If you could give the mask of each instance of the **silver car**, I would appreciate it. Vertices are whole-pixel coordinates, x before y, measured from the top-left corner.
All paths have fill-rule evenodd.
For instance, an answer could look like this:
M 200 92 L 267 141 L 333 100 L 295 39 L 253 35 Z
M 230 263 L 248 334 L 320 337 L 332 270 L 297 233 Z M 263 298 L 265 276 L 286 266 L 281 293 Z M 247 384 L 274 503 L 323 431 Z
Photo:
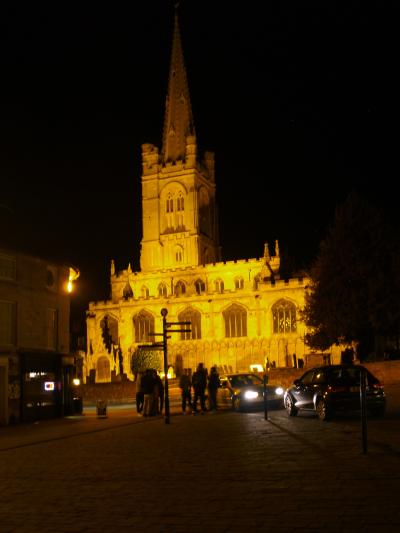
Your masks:
M 227 407 L 232 408 L 237 411 L 264 408 L 264 379 L 253 373 L 233 373 L 231 374 L 224 374 L 220 376 L 220 381 L 221 387 L 218 391 L 218 402 L 221 407 Z M 283 399 L 284 391 L 283 387 L 266 384 L 266 390 L 267 408 L 283 408 Z

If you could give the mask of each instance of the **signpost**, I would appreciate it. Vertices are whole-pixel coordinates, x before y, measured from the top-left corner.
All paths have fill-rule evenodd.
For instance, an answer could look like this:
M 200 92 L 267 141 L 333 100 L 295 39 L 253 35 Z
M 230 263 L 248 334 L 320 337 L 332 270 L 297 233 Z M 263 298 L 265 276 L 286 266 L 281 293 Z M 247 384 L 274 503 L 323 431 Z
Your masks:
M 170 423 L 170 410 L 169 399 L 168 376 L 168 363 L 167 344 L 167 340 L 171 337 L 167 333 L 184 332 L 191 332 L 191 328 L 185 329 L 167 329 L 172 326 L 181 325 L 191 325 L 191 321 L 185 322 L 167 322 L 166 318 L 168 314 L 168 310 L 165 308 L 161 309 L 161 314 L 163 318 L 163 333 L 149 333 L 149 335 L 154 336 L 163 336 L 163 342 L 156 345 L 162 347 L 164 354 L 164 376 L 165 412 L 165 423 L 168 424 Z

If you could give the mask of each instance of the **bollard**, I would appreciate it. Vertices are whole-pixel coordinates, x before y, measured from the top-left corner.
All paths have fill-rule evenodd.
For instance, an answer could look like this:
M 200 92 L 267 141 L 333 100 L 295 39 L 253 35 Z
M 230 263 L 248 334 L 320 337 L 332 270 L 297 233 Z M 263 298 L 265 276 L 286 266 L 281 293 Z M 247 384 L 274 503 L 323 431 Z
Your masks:
M 104 400 L 99 399 L 96 404 L 97 414 L 97 418 L 107 418 L 107 402 Z

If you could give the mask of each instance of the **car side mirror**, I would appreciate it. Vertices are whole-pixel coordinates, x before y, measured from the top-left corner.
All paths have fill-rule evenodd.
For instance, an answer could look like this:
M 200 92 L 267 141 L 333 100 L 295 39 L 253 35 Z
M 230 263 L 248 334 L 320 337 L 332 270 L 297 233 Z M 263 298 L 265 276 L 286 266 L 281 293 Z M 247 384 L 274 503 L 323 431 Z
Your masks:
M 301 384 L 301 380 L 299 379 L 295 379 L 293 383 L 295 386 L 299 386 Z

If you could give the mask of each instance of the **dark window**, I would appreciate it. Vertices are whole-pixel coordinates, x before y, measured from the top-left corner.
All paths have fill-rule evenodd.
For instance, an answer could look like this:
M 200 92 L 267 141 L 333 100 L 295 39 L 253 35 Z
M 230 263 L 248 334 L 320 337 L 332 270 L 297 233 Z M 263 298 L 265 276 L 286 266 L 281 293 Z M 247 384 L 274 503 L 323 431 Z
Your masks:
M 247 336 L 247 313 L 245 309 L 237 304 L 232 304 L 228 309 L 223 312 L 223 314 L 225 325 L 225 337 L 242 337 Z

